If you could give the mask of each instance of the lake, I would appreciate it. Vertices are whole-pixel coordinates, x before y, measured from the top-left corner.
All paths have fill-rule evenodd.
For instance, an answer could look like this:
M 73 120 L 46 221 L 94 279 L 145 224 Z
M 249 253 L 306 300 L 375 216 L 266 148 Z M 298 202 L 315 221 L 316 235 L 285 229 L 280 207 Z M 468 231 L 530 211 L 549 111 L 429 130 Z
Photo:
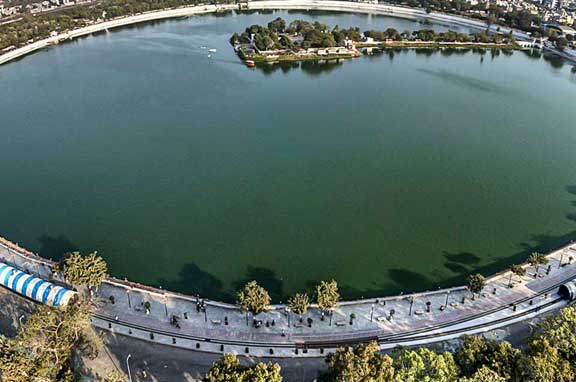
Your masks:
M 287 64 L 248 69 L 235 55 L 227 39 L 251 24 L 264 24 L 276 17 L 313 20 L 342 27 L 448 30 L 449 26 L 379 16 L 316 12 L 276 12 L 197 16 L 128 27 L 65 43 L 0 67 L 0 198 L 0 235 L 54 260 L 70 250 L 96 251 L 107 260 L 112 275 L 182 292 L 231 301 L 236 288 L 247 280 L 257 279 L 269 289 L 275 301 L 285 301 L 286 295 L 313 286 L 318 280 L 335 278 L 345 298 L 394 294 L 460 284 L 472 272 L 492 273 L 525 259 L 533 250 L 548 250 L 576 238 L 576 75 L 561 61 L 526 52 L 397 50 L 337 63 Z

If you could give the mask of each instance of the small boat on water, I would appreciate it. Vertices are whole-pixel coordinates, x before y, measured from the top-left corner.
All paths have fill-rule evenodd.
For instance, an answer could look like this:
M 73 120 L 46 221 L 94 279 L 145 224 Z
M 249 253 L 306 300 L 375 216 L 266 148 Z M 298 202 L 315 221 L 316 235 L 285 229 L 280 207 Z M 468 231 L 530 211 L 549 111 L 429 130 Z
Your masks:
M 247 66 L 251 68 L 255 67 L 255 65 L 256 65 L 254 61 L 250 60 L 246 60 L 246 62 L 245 62 Z
M 217 52 L 217 49 L 212 48 L 207 50 L 210 52 L 213 53 Z

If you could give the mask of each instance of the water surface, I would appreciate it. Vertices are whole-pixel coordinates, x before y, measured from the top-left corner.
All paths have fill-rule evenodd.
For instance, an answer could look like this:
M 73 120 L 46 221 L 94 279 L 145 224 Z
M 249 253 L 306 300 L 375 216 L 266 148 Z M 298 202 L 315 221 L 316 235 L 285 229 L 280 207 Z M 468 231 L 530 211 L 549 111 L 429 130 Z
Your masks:
M 551 248 L 573 238 L 576 191 L 576 79 L 566 64 L 526 53 L 397 51 L 334 64 L 284 65 L 251 70 L 239 63 L 227 41 L 231 34 L 255 23 L 265 23 L 276 17 L 313 19 L 343 27 L 414 29 L 426 27 L 419 21 L 372 16 L 324 13 L 279 12 L 185 18 L 115 30 L 54 47 L 0 68 L 0 231 L 3 236 L 55 260 L 68 250 L 97 251 L 108 260 L 113 275 L 185 292 L 228 300 L 238 284 L 254 277 L 264 283 L 277 299 L 326 278 L 339 280 L 346 298 L 420 290 L 460 282 L 472 271 L 493 272 L 522 259 L 530 250 Z M 218 49 L 210 58 L 205 47 Z M 432 25 L 439 31 L 448 26 Z

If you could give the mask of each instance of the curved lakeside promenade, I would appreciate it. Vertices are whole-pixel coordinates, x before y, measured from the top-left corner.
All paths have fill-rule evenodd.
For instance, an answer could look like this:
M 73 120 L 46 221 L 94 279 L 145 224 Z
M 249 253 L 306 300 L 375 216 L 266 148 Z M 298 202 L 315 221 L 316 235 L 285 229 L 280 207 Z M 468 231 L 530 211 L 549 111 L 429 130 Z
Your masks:
M 372 4 L 347 1 L 319 0 L 258 0 L 249 2 L 249 10 L 272 10 L 276 9 L 297 10 L 318 10 L 357 13 L 369 13 L 404 18 L 424 18 L 429 20 L 457 25 L 482 30 L 486 30 L 487 26 L 484 22 L 463 17 L 434 12 L 428 13 L 424 10 L 383 4 Z M 237 4 L 220 4 L 218 5 L 202 5 L 149 12 L 98 23 L 82 28 L 66 32 L 25 46 L 11 51 L 0 56 L 0 65 L 7 63 L 18 58 L 48 47 L 56 43 L 77 38 L 101 31 L 133 24 L 163 19 L 205 14 L 239 9 Z M 530 36 L 520 31 L 513 30 L 514 37 L 521 40 L 531 40 Z M 511 30 L 505 27 L 500 27 L 499 32 L 508 34 Z M 491 30 L 495 32 L 498 26 L 492 25 Z
M 288 311 L 285 305 L 274 305 L 256 317 L 263 324 L 258 329 L 252 325 L 252 320 L 235 305 L 205 300 L 205 310 L 198 309 L 198 298 L 120 280 L 110 277 L 98 289 L 97 296 L 101 302 L 93 313 L 93 325 L 104 330 L 142 340 L 197 351 L 216 353 L 229 352 L 248 356 L 281 358 L 322 357 L 335 350 L 338 346 L 376 340 L 384 351 L 399 345 L 414 346 L 450 340 L 465 334 L 483 333 L 507 326 L 567 306 L 571 301 L 559 292 L 561 286 L 576 279 L 576 244 L 570 244 L 546 255 L 549 261 L 548 267 L 542 267 L 537 278 L 534 268 L 526 264 L 527 274 L 523 278 L 504 271 L 488 278 L 483 292 L 473 300 L 466 287 L 456 287 L 437 291 L 364 300 L 340 302 L 332 316 L 321 320 L 319 309 L 313 305 L 300 323 L 299 317 Z M 52 272 L 54 262 L 40 257 L 4 239 L 0 239 L 0 261 L 57 284 L 65 284 L 59 275 Z M 351 325 L 349 316 L 353 313 L 356 317 Z M 173 316 L 178 317 L 178 325 L 173 325 Z M 511 279 L 514 287 L 508 286 Z

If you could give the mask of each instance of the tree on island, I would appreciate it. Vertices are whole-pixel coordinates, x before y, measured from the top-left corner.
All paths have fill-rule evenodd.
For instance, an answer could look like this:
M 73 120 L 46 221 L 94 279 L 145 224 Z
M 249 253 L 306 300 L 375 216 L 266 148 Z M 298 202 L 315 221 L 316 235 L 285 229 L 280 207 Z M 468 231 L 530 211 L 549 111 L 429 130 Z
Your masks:
M 258 363 L 254 366 L 248 367 L 241 365 L 236 355 L 227 353 L 219 360 L 214 363 L 204 377 L 204 381 L 209 382 L 282 382 L 282 377 L 280 373 L 281 369 L 278 364 L 268 363 Z
M 250 312 L 255 315 L 260 313 L 266 311 L 271 302 L 268 292 L 255 281 L 251 281 L 246 284 L 243 289 L 238 292 L 237 297 L 237 304 L 243 309 Z
M 91 253 L 87 256 L 83 256 L 78 252 L 73 252 L 64 257 L 61 263 L 61 267 L 63 270 L 65 280 L 72 285 L 77 288 L 84 286 L 90 287 L 97 287 L 105 280 L 108 275 L 106 262 L 95 252 Z
M 486 283 L 485 278 L 482 274 L 476 273 L 478 274 L 471 275 L 468 277 L 467 282 L 467 286 L 470 291 L 472 294 L 472 299 L 476 298 L 475 297 L 475 294 L 480 294 L 484 288 Z
M 302 316 L 307 312 L 309 305 L 309 296 L 305 293 L 296 293 L 293 297 L 289 299 L 288 305 L 292 312 L 300 316 L 300 320 L 302 320 Z
M 286 22 L 280 17 L 279 17 L 274 20 L 268 23 L 268 29 L 275 33 L 282 33 L 285 31 L 286 27 Z
M 333 280 L 329 282 L 323 281 L 318 285 L 316 289 L 317 295 L 317 303 L 320 309 L 324 312 L 330 311 L 334 309 L 337 305 L 340 298 L 337 282 Z
M 524 276 L 526 273 L 526 269 L 519 265 L 515 264 L 510 267 L 510 270 L 509 287 L 512 287 L 512 279 L 513 275 L 516 275 L 520 277 Z

